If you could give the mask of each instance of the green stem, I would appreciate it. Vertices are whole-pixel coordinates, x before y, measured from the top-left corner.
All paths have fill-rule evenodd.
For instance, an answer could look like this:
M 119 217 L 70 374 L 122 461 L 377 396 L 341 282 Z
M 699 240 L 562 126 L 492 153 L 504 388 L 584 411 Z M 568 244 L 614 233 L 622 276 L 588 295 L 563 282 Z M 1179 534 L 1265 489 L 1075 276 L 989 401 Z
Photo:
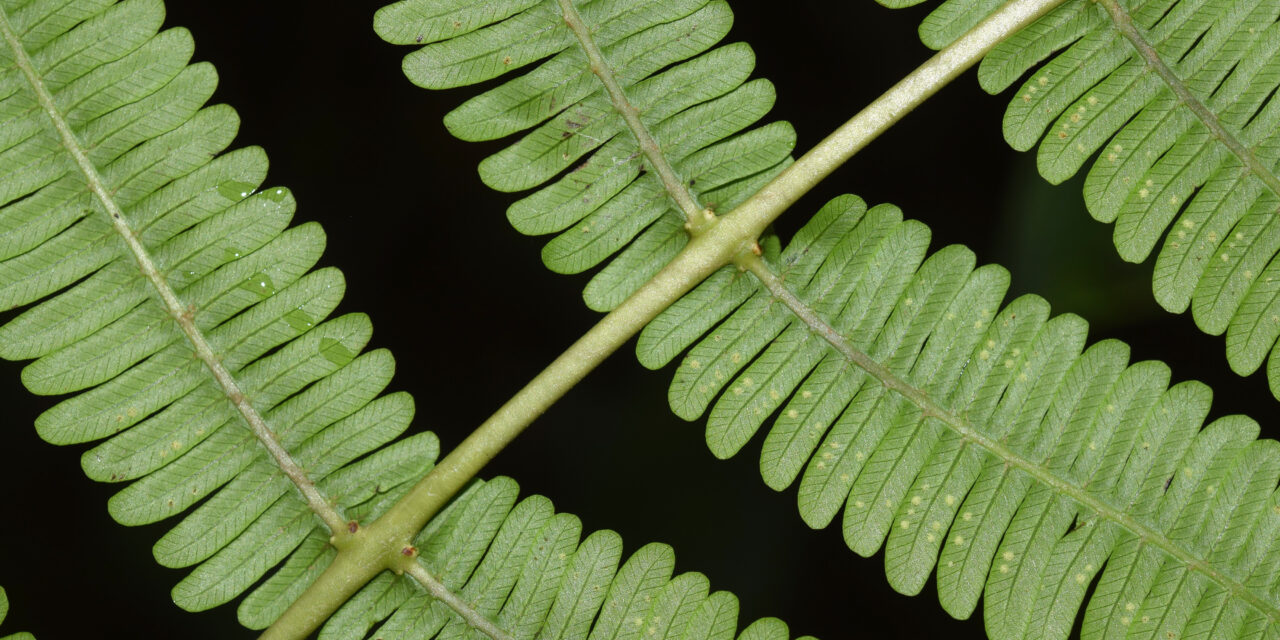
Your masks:
M 914 108 L 982 58 L 989 49 L 1065 0 L 1012 0 L 933 57 L 816 146 L 731 213 L 711 220 L 667 266 L 590 330 L 463 441 L 389 511 L 340 547 L 337 559 L 325 571 L 276 622 L 263 638 L 302 638 L 317 628 L 340 604 L 383 569 L 396 566 L 400 553 L 427 521 L 512 440 L 582 378 L 668 306 L 720 267 L 758 251 L 756 240 L 764 229 L 799 197 Z
M 477 611 L 435 577 L 421 562 L 416 548 L 410 545 L 388 546 L 387 539 L 376 539 L 370 535 L 368 529 L 362 529 L 338 544 L 339 551 L 336 558 L 307 591 L 312 596 L 295 602 L 286 613 L 288 620 L 283 616 L 260 636 L 261 640 L 308 637 L 334 611 L 353 596 L 365 584 L 383 570 L 391 570 L 399 574 L 407 574 L 417 581 L 434 598 L 449 607 L 471 626 L 495 640 L 513 640 L 511 636 Z
M 392 559 L 399 550 L 377 544 L 369 537 L 367 529 L 361 529 L 345 539 L 334 559 L 297 600 L 260 636 L 260 640 L 303 639 L 307 637 L 336 610 L 359 591 L 366 583 L 385 569 L 390 568 Z
M 281 617 L 262 638 L 303 638 L 315 630 L 337 607 L 383 569 L 395 566 L 418 532 L 446 503 L 513 439 L 578 382 L 671 303 L 730 260 L 743 246 L 718 231 L 728 225 L 716 225 L 711 232 L 692 240 L 686 250 L 564 352 L 445 457 L 394 506 L 339 547 L 338 557 L 305 593 Z

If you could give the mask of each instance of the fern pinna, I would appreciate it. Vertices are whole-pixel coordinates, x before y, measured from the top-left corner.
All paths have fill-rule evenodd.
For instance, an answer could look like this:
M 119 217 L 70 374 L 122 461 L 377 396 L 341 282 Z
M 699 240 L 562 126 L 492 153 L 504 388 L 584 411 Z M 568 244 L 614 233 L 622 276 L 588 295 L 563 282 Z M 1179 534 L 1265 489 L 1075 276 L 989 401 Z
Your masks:
M 464 140 L 490 140 L 532 130 L 480 164 L 480 176 L 489 186 L 505 192 L 544 187 L 513 204 L 506 213 L 515 228 L 529 235 L 559 234 L 543 248 L 546 266 L 559 273 L 581 273 L 618 254 L 588 282 L 583 296 L 589 308 L 611 310 L 672 259 L 689 239 L 683 228 L 692 200 L 672 203 L 663 185 L 670 177 L 644 162 L 647 153 L 659 152 L 701 202 L 699 208 L 728 212 L 787 165 L 796 138 L 788 123 L 773 123 L 740 133 L 765 116 L 774 103 L 774 89 L 766 79 L 747 80 L 754 66 L 754 53 L 743 42 L 713 48 L 728 32 L 733 16 L 726 2 L 698 0 L 614 0 L 582 4 L 580 20 L 591 28 L 597 53 L 589 53 L 579 43 L 556 3 L 527 0 L 519 2 L 407 2 L 386 6 L 375 16 L 374 29 L 390 43 L 425 46 L 406 56 L 402 67 L 410 80 L 424 88 L 439 89 L 478 83 L 549 56 L 529 72 L 468 100 L 445 117 L 445 127 Z M 628 135 L 627 109 L 643 115 L 662 148 L 649 150 Z M 592 72 L 592 57 L 605 56 L 611 82 L 626 92 L 620 105 Z
M 640 335 L 641 362 L 659 368 L 687 349 L 669 393 L 676 414 L 693 420 L 708 410 L 707 443 L 719 457 L 734 455 L 768 421 L 760 467 L 768 485 L 781 490 L 799 480 L 800 515 L 813 527 L 827 526 L 842 509 L 845 540 L 864 556 L 885 547 L 887 573 L 895 589 L 916 594 L 936 568 L 942 606 L 957 618 L 969 616 L 983 597 L 987 629 L 993 638 L 1066 637 L 1082 608 L 1085 637 L 1280 637 L 1280 503 L 1276 491 L 1280 462 L 1274 441 L 1257 441 L 1257 423 L 1236 415 L 1203 427 L 1211 393 L 1199 382 L 1170 383 L 1170 371 L 1158 361 L 1130 364 L 1124 343 L 1104 340 L 1085 349 L 1085 322 L 1072 315 L 1049 319 L 1048 304 L 1030 295 L 1000 307 L 1009 278 L 998 266 L 976 267 L 972 252 L 953 245 L 928 256 L 929 230 L 886 205 L 867 210 L 860 200 L 847 196 L 825 206 L 782 252 L 774 239 L 763 239 L 657 317 Z M 680 148 L 681 132 L 712 117 L 687 108 L 681 127 L 666 127 L 676 115 L 629 106 L 631 92 L 664 78 L 617 72 L 634 64 L 627 52 L 720 3 L 486 2 L 483 13 L 466 1 L 406 0 L 381 10 L 375 26 L 391 42 L 415 46 L 403 65 L 411 81 L 429 87 L 478 82 L 542 57 L 551 58 L 460 107 L 464 113 L 480 100 L 503 107 L 489 117 L 533 130 L 494 158 L 532 148 L 528 162 L 560 140 L 578 140 L 572 158 L 599 149 L 558 181 L 511 207 L 513 221 L 557 214 L 548 193 L 668 189 L 669 223 L 645 213 L 628 224 L 601 196 L 582 197 L 578 215 L 544 231 L 557 231 L 598 210 L 614 227 L 652 225 L 637 237 L 682 223 L 696 237 L 701 231 L 702 180 L 669 162 L 675 180 L 659 176 L 667 148 Z M 579 106 L 607 101 L 614 105 L 608 137 L 578 138 Z M 1082 2 L 1059 9 L 1005 46 L 1012 49 L 1060 21 L 1078 32 L 1086 19 L 1064 20 L 1061 12 L 1098 11 Z M 572 103 L 556 92 L 590 74 L 603 84 Z M 638 160 L 650 163 L 619 176 L 580 169 Z M 481 166 L 483 180 L 504 189 L 512 186 L 490 160 Z M 623 5 L 653 13 L 647 23 L 617 12 Z M 597 228 L 589 223 L 560 237 L 590 237 Z M 1093 74 L 1093 58 L 1077 56 L 1073 63 Z M 990 2 L 956 33 L 966 30 L 995 5 Z M 519 164 L 511 179 L 527 175 Z
M 978 79 L 990 93 L 1002 92 L 1026 76 L 1012 97 L 1004 118 L 1004 137 L 1015 149 L 1026 150 L 1038 144 L 1038 169 L 1049 182 L 1060 183 L 1092 163 L 1084 182 L 1084 202 L 1096 220 L 1115 223 L 1114 244 L 1124 260 L 1143 262 L 1163 238 L 1155 263 L 1153 289 L 1157 302 L 1173 313 L 1191 310 L 1196 324 L 1208 334 L 1226 334 L 1226 355 L 1231 368 L 1243 376 L 1253 373 L 1269 358 L 1267 373 L 1273 393 L 1280 398 L 1280 360 L 1275 357 L 1280 330 L 1280 271 L 1275 214 L 1280 205 L 1280 102 L 1274 96 L 1280 77 L 1280 4 L 1266 0 L 1203 2 L 1190 0 L 1135 2 L 1068 0 L 1035 25 L 999 45 L 980 65 Z M 999 2 L 950 0 L 939 5 L 920 26 L 921 39 L 930 47 L 942 47 L 997 6 Z M 908 6 L 919 0 L 883 2 L 889 6 Z
M 395 368 L 387 350 L 362 352 L 371 335 L 370 319 L 358 313 L 329 318 L 343 296 L 344 282 L 336 268 L 313 269 L 325 245 L 324 233 L 312 222 L 289 228 L 296 203 L 283 187 L 262 187 L 268 160 L 259 148 L 226 151 L 237 130 L 238 118 L 229 106 L 203 106 L 218 81 L 212 65 L 188 63 L 194 44 L 184 29 L 159 30 L 165 14 L 160 0 L 5 0 L 0 6 L 0 234 L 0 308 L 13 309 L 38 301 L 0 328 L 0 356 L 35 360 L 23 370 L 23 381 L 35 394 L 71 395 L 44 413 L 35 424 L 42 438 L 61 445 L 104 440 L 81 458 L 87 475 L 103 482 L 129 483 L 109 503 L 111 514 L 124 525 L 147 524 L 186 513 L 155 546 L 156 560 L 168 567 L 195 567 L 172 591 L 178 605 L 196 611 L 227 602 L 252 589 L 239 605 L 240 620 L 252 629 L 270 626 L 336 557 L 426 474 L 439 453 L 433 433 L 404 435 L 414 414 L 407 393 L 382 394 Z M 692 572 L 672 577 L 673 552 L 660 544 L 643 548 L 621 564 L 621 540 L 608 531 L 582 537 L 576 517 L 554 513 L 548 500 L 534 495 L 516 504 L 517 484 L 503 478 L 474 484 L 396 553 L 403 562 L 366 587 L 321 632 L 326 637 L 388 637 L 450 637 L 480 631 L 495 638 L 735 637 L 737 600 Z M 786 640 L 787 625 L 769 618 L 746 627 L 739 638 Z
M 733 455 L 776 412 L 761 451 L 761 471 L 768 485 L 781 490 L 799 479 L 799 513 L 812 527 L 825 527 L 842 510 L 845 540 L 854 551 L 869 556 L 885 546 L 886 572 L 897 590 L 917 594 L 936 568 L 940 601 L 951 615 L 968 618 L 983 595 L 986 625 L 992 638 L 1066 637 L 1094 579 L 1099 578 L 1083 614 L 1086 637 L 1207 633 L 1212 637 L 1268 637 L 1276 632 L 1280 507 L 1275 490 L 1280 474 L 1280 453 L 1272 440 L 1257 441 L 1257 423 L 1236 415 L 1199 430 L 1209 407 L 1210 390 L 1195 381 L 1169 387 L 1170 370 L 1159 362 L 1128 363 L 1128 348 L 1114 340 L 1084 348 L 1086 323 L 1072 315 L 1049 318 L 1045 301 L 1028 295 L 999 308 L 1009 277 L 997 266 L 975 267 L 971 252 L 953 245 L 926 257 L 928 230 L 885 205 L 867 211 L 856 198 L 844 198 L 825 206 L 776 260 L 776 272 L 801 301 L 832 323 L 839 345 L 825 341 L 757 280 L 723 271 L 649 326 L 640 343 L 641 362 L 657 367 L 707 332 L 683 359 L 670 391 L 676 413 L 693 420 L 717 397 L 707 424 L 708 444 L 719 457 Z M 884 366 L 860 370 L 842 350 L 865 355 Z M 719 311 L 687 323 L 692 308 Z

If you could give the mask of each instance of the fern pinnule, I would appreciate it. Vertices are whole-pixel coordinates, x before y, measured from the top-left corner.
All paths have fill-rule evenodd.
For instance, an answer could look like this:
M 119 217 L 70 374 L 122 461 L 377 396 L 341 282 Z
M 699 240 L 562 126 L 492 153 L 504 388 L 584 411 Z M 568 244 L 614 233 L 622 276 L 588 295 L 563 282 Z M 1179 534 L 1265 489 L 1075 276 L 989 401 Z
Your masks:
M 7 596 L 3 588 L 0 588 L 0 623 L 3 622 L 8 613 L 9 607 Z M 4 636 L 2 640 L 32 640 L 35 638 L 31 634 L 23 632 L 24 633 L 17 633 Z

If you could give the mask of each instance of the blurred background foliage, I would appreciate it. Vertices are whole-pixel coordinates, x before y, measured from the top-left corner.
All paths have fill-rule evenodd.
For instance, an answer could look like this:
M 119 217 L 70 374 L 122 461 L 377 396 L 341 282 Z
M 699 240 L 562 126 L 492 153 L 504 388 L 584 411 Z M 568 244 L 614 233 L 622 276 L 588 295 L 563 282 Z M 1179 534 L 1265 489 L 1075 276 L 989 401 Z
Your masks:
M 599 318 L 582 305 L 579 293 L 591 274 L 564 278 L 540 267 L 541 241 L 510 230 L 503 212 L 513 198 L 481 185 L 474 167 L 503 143 L 471 144 L 449 138 L 440 118 L 475 90 L 428 92 L 412 87 L 398 71 L 403 51 L 379 41 L 370 26 L 377 1 L 169 0 L 169 23 L 193 30 L 197 59 L 215 63 L 222 79 L 214 101 L 232 104 L 244 119 L 237 145 L 264 145 L 273 163 L 267 185 L 288 185 L 300 203 L 297 220 L 319 220 L 331 239 L 324 263 L 342 267 L 350 289 L 340 312 L 369 312 L 375 325 L 374 346 L 392 348 L 400 367 L 393 387 L 410 391 L 419 403 L 414 428 L 435 430 L 447 451 Z M 757 466 L 760 437 L 731 462 L 716 462 L 704 446 L 702 425 L 682 422 L 665 407 L 670 371 L 648 372 L 637 364 L 628 346 L 588 378 L 496 460 L 484 474 L 506 474 L 583 519 L 586 529 L 614 528 L 632 550 L 652 540 L 674 545 L 679 570 L 697 570 L 741 598 L 744 620 L 771 614 L 787 620 L 796 636 L 916 638 L 937 632 L 982 638 L 981 621 L 954 622 L 937 606 L 932 584 L 917 599 L 897 595 L 885 583 L 882 558 L 860 559 L 845 547 L 837 527 L 811 532 L 796 515 L 794 490 L 776 494 L 761 483 Z M 1079 179 L 1054 188 L 1037 177 L 1032 156 L 1011 151 L 1001 139 L 1000 121 L 1007 98 L 983 94 L 970 72 L 874 143 L 778 221 L 785 238 L 831 197 L 851 191 L 872 203 L 893 202 L 934 229 L 934 247 L 963 242 L 984 262 L 1001 262 L 1013 272 L 1013 295 L 1034 292 L 1092 322 L 1094 339 L 1117 336 L 1133 345 L 1133 360 L 1160 358 L 1172 364 L 1175 380 L 1198 377 L 1215 389 L 1215 415 L 1251 413 L 1274 438 L 1274 402 L 1261 375 L 1240 379 L 1226 368 L 1222 341 L 1157 308 L 1150 295 L 1150 266 L 1121 263 L 1110 242 L 1111 227 L 1092 221 L 1082 207 Z M 9 524 L 0 528 L 0 576 L 12 603 L 7 629 L 28 629 L 42 638 L 250 638 L 235 621 L 233 606 L 190 615 L 172 605 L 167 594 L 181 573 L 156 566 L 149 549 L 167 524 L 128 530 L 110 521 L 104 505 L 116 488 L 83 478 L 76 448 L 57 448 L 39 441 L 30 424 L 55 400 L 28 395 L 17 381 L 20 365 L 0 364 L 0 393 L 6 409 L 0 448 Z M 929 7 L 892 12 L 870 2 L 731 0 L 738 19 L 728 41 L 746 40 L 758 51 L 758 74 L 777 84 L 779 101 L 770 117 L 794 123 L 802 152 L 929 56 L 914 32 Z

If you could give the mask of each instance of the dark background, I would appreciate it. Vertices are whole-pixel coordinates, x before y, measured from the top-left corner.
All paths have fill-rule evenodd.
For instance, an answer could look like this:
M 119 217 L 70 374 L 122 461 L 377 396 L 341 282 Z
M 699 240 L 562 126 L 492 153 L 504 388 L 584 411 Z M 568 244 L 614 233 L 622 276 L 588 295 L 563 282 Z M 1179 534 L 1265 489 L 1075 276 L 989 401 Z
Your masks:
M 502 145 L 462 143 L 447 136 L 440 117 L 475 91 L 426 92 L 410 85 L 398 71 L 402 50 L 379 41 L 369 24 L 379 2 L 174 2 L 168 22 L 194 31 L 198 60 L 215 62 L 222 79 L 215 101 L 235 105 L 244 121 L 237 145 L 263 145 L 273 159 L 268 185 L 289 185 L 300 203 L 297 220 L 321 220 L 330 237 L 325 263 L 343 268 L 350 291 L 340 311 L 366 311 L 377 328 L 373 345 L 392 348 L 400 366 L 394 387 L 413 393 L 419 406 L 414 428 L 435 430 L 448 450 L 600 317 L 582 305 L 579 293 L 590 276 L 562 277 L 540 267 L 539 250 L 545 239 L 522 237 L 507 226 L 503 210 L 514 198 L 487 190 L 476 177 L 476 163 Z M 680 571 L 700 571 L 741 598 L 743 621 L 772 614 L 789 622 L 794 633 L 831 639 L 861 636 L 914 638 L 937 632 L 982 638 L 979 621 L 953 622 L 937 605 L 932 582 L 914 599 L 888 589 L 881 556 L 862 560 L 846 549 L 836 526 L 812 532 L 796 516 L 794 488 L 779 495 L 762 485 L 757 468 L 759 436 L 734 461 L 715 461 L 703 444 L 703 427 L 674 418 L 664 403 L 671 371 L 647 372 L 635 362 L 630 344 L 582 383 L 489 466 L 483 475 L 507 474 L 583 519 L 585 529 L 615 528 L 631 550 L 651 540 L 674 545 Z M 1262 375 L 1239 379 L 1226 369 L 1221 339 L 1203 336 L 1186 319 L 1161 312 L 1150 299 L 1150 266 L 1120 263 L 1110 243 L 1110 227 L 1091 221 L 1081 203 L 1079 180 L 1052 188 L 1036 177 L 1033 155 L 1013 153 L 1002 141 L 1000 123 L 1006 97 L 982 94 L 970 72 L 869 147 L 780 220 L 786 234 L 835 194 L 855 192 L 872 204 L 891 201 L 934 228 L 935 244 L 967 243 L 983 261 L 1004 263 L 1014 273 L 1013 294 L 1037 291 L 1061 311 L 1078 312 L 1093 323 L 1095 337 L 1123 337 L 1133 345 L 1134 360 L 1160 358 L 1172 363 L 1177 381 L 1191 376 L 1208 381 L 1218 392 L 1214 415 L 1243 412 L 1265 419 L 1275 408 Z M 104 504 L 115 488 L 86 481 L 79 469 L 77 448 L 56 448 L 37 440 L 31 422 L 51 401 L 26 394 L 17 383 L 19 365 L 0 364 L 0 394 L 6 408 L 0 448 L 9 525 L 0 526 L 0 579 L 14 606 L 5 630 L 28 629 L 41 638 L 252 638 L 234 620 L 234 604 L 201 614 L 179 612 L 167 594 L 182 573 L 157 567 L 149 548 L 171 522 L 132 530 L 109 521 Z M 737 1 L 733 40 L 748 40 L 759 54 L 758 72 L 778 85 L 779 100 L 771 119 L 789 119 L 798 129 L 801 153 L 930 55 L 914 33 L 927 8 L 892 12 L 867 1 Z

